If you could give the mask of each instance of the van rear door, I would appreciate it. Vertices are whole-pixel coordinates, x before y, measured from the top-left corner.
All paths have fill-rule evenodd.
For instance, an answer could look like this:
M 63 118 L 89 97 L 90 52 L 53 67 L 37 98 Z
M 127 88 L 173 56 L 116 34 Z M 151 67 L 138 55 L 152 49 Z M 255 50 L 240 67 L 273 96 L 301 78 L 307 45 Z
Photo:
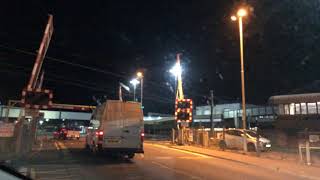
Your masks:
M 123 129 L 122 133 L 123 137 L 123 145 L 129 148 L 140 148 L 142 147 L 141 134 L 143 130 L 143 118 L 142 111 L 140 103 L 128 102 L 127 102 L 123 104 L 123 112 L 124 116 L 123 123 Z
M 108 101 L 107 108 L 103 128 L 104 126 L 104 147 L 109 148 L 133 149 L 141 149 L 142 146 L 141 137 L 140 135 L 143 129 L 143 117 L 141 108 L 140 103 L 132 102 Z

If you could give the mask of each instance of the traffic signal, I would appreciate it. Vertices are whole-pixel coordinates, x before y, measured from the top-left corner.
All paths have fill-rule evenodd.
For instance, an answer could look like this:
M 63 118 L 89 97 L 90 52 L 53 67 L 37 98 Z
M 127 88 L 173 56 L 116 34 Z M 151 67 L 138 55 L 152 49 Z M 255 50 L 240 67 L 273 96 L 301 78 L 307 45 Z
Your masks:
M 175 108 L 175 120 L 179 123 L 184 121 L 190 123 L 188 122 L 192 122 L 192 117 L 193 103 L 191 99 L 176 99 Z
M 52 100 L 53 96 L 51 91 L 49 90 L 35 89 L 37 90 L 23 90 L 22 93 L 22 97 L 21 102 L 24 107 L 32 109 L 46 109 L 50 108 L 52 104 Z

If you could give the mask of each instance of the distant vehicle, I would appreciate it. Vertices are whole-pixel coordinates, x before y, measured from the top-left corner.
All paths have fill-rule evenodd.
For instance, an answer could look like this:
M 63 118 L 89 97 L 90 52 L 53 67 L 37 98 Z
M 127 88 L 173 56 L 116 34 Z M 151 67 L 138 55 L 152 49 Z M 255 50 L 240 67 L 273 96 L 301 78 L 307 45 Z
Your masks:
M 67 139 L 78 139 L 79 141 L 80 137 L 80 133 L 81 129 L 79 128 L 74 127 L 72 128 L 65 128 L 67 129 L 66 138 Z
M 219 145 L 221 149 L 230 148 L 243 149 L 243 142 L 244 130 L 246 133 L 246 138 L 248 151 L 256 151 L 257 147 L 257 145 L 256 141 L 257 135 L 256 131 L 251 130 L 235 129 L 229 129 L 225 131 L 225 137 L 224 141 L 223 139 L 220 140 Z M 266 151 L 271 149 L 271 144 L 270 140 L 261 136 L 259 136 L 259 147 L 261 151 Z
M 130 159 L 134 157 L 135 153 L 143 153 L 143 140 L 144 136 L 143 127 L 143 114 L 141 104 L 136 102 L 125 102 L 114 100 L 108 100 L 97 108 L 93 114 L 91 122 L 91 125 L 88 129 L 86 137 L 86 147 L 94 152 L 105 152 L 111 155 L 117 155 L 124 156 Z
M 78 128 L 61 128 L 59 129 L 53 133 L 54 137 L 54 139 L 64 139 L 62 140 L 71 139 L 80 139 L 80 129 Z
M 54 139 L 66 139 L 66 136 L 67 132 L 66 128 L 59 128 L 57 131 L 53 132 L 53 135 Z

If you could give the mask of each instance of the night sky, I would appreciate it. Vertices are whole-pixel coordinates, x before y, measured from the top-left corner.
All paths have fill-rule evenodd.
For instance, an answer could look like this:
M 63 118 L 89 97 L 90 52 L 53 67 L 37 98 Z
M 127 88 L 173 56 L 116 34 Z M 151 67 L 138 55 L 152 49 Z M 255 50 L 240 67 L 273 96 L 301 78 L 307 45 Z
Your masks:
M 0 4 L 0 82 L 0 100 L 3 105 L 9 99 L 19 99 L 22 88 L 26 86 L 48 17 L 48 12 L 54 15 L 54 34 L 43 65 L 45 72 L 44 87 L 54 91 L 54 102 L 63 103 L 95 105 L 93 97 L 100 98 L 105 96 L 109 99 L 117 98 L 118 82 L 128 83 L 137 70 L 143 70 L 145 74 L 144 98 L 146 112 L 170 113 L 173 107 L 174 97 L 174 78 L 167 72 L 175 62 L 175 53 L 182 53 L 184 91 L 187 96 L 194 99 L 197 105 L 205 104 L 205 96 L 209 95 L 210 88 L 214 91 L 216 103 L 239 101 L 241 96 L 238 25 L 229 19 L 240 5 L 245 4 L 250 11 L 249 16 L 244 19 L 245 62 L 247 103 L 265 104 L 270 96 L 278 94 L 313 92 L 320 90 L 319 72 L 320 62 L 320 2 L 316 0 L 258 0 L 239 1 L 225 0 L 165 0 L 157 1 L 143 0 L 137 1 L 127 0 L 75 1 L 11 0 Z M 131 99 L 131 95 L 126 94 L 126 99 Z

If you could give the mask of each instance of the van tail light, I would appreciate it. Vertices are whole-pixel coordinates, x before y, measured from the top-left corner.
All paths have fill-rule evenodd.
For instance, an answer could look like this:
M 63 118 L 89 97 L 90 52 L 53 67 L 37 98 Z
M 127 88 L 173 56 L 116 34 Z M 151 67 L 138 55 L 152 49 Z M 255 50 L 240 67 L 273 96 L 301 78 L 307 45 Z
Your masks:
M 103 140 L 103 138 L 104 132 L 102 131 L 98 131 L 97 130 L 96 135 L 98 138 L 98 140 Z
M 141 132 L 140 136 L 141 138 L 141 142 L 145 141 L 144 140 L 144 136 L 145 136 L 144 132 Z

